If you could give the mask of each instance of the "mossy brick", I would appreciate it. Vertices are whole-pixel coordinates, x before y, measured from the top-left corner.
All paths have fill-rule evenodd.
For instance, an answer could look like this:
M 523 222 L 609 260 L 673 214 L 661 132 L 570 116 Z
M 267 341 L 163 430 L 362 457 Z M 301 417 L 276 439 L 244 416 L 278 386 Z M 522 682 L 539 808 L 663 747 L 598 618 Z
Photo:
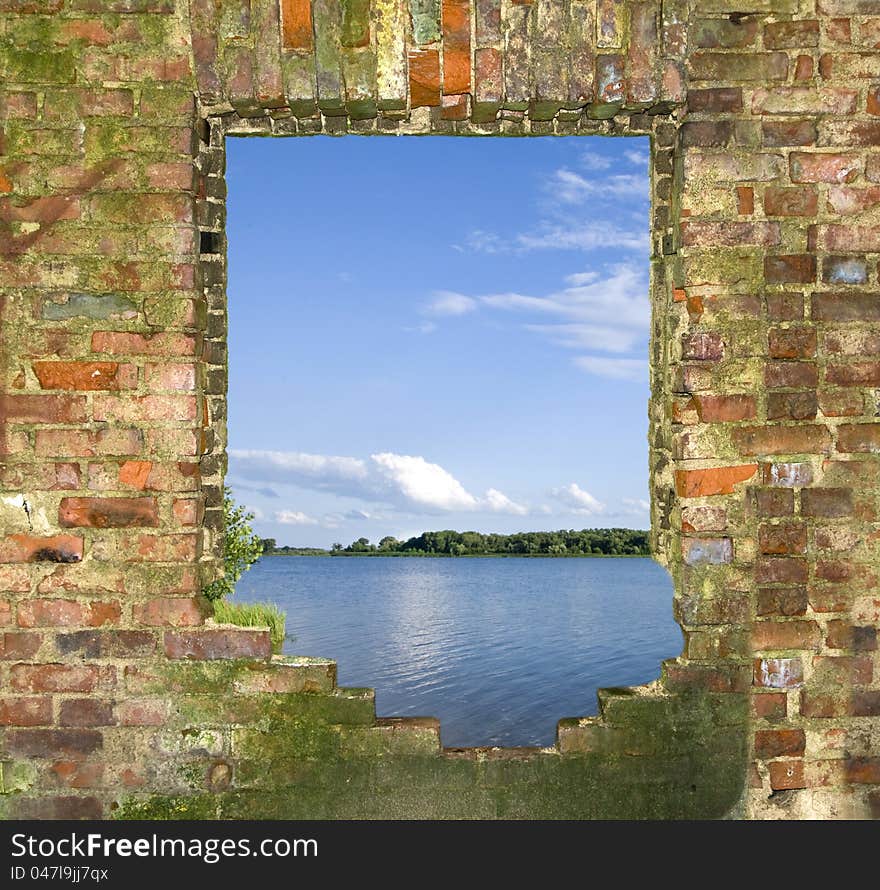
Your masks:
M 411 16 L 413 40 L 418 45 L 432 44 L 440 40 L 441 33 L 440 26 L 440 13 L 441 5 L 440 0 L 408 0 Z
M 53 84 L 72 83 L 75 78 L 75 55 L 72 49 L 51 52 L 41 49 L 25 49 L 13 46 L 8 46 L 0 52 L 0 73 L 8 83 L 26 83 Z

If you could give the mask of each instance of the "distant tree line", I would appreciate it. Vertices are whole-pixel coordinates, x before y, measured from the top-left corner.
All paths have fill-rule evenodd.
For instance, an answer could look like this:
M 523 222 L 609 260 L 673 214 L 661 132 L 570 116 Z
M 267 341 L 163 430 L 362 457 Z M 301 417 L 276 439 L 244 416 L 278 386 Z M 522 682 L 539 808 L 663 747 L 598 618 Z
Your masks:
M 299 555 L 336 555 L 359 554 L 429 556 L 462 556 L 485 555 L 514 556 L 544 555 L 549 556 L 645 556 L 650 554 L 647 531 L 619 528 L 598 529 L 566 530 L 539 532 L 525 532 L 510 534 L 487 534 L 471 531 L 460 532 L 452 530 L 430 531 L 402 542 L 391 536 L 384 537 L 375 545 L 363 536 L 347 546 L 335 542 L 329 551 L 317 548 L 278 547 L 274 538 L 263 539 L 264 553 Z

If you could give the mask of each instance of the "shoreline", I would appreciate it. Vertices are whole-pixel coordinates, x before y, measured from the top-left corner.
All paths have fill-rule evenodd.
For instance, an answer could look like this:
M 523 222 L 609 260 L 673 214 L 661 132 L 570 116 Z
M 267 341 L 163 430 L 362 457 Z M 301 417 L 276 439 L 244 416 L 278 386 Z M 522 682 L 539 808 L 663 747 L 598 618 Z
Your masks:
M 351 552 L 343 552 L 333 553 L 327 551 L 319 552 L 262 553 L 260 558 L 267 557 L 372 558 L 434 558 L 451 559 L 486 558 L 538 558 L 557 559 L 624 558 L 652 558 L 652 554 L 648 553 L 630 554 L 585 554 L 581 553 L 571 554 L 527 553 L 479 553 L 458 555 L 443 553 L 423 553 L 415 552 L 411 553 Z

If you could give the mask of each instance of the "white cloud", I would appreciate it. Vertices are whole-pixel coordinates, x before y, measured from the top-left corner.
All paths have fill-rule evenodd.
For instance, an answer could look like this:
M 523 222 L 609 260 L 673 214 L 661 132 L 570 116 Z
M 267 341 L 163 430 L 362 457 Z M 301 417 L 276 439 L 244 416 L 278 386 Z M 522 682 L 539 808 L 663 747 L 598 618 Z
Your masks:
M 607 326 L 581 324 L 559 325 L 537 325 L 529 324 L 524 327 L 534 332 L 546 335 L 556 344 L 566 348 L 577 349 L 594 349 L 607 352 L 618 353 L 631 352 L 641 338 L 641 332 L 637 330 Z
M 647 167 L 649 160 L 649 153 L 645 150 L 628 149 L 623 152 L 624 156 L 630 163 Z
M 581 162 L 585 169 L 594 170 L 604 170 L 610 168 L 612 164 L 611 160 L 605 156 L 596 152 L 589 150 L 585 150 L 581 156 Z
M 311 517 L 300 511 L 282 510 L 274 514 L 275 521 L 281 524 L 288 525 L 315 525 L 319 524 L 317 519 Z
M 407 501 L 414 505 L 442 511 L 455 510 L 473 510 L 478 503 L 451 474 L 437 464 L 431 463 L 419 456 L 400 455 L 386 452 L 370 455 L 379 473 L 390 489 L 395 490 Z
M 650 511 L 650 502 L 644 499 L 623 498 L 622 503 L 629 509 L 624 512 L 641 513 L 646 513 Z
M 518 235 L 516 240 L 521 249 L 529 251 L 552 249 L 570 249 L 584 251 L 589 251 L 601 248 L 625 249 L 637 251 L 647 251 L 650 245 L 647 223 L 637 229 L 629 230 L 621 229 L 612 224 L 607 223 L 564 220 L 559 222 L 541 224 L 537 231 Z
M 591 515 L 605 511 L 605 505 L 587 491 L 573 482 L 568 485 L 552 489 L 550 494 L 567 507 L 572 508 L 572 512 L 583 515 Z
M 419 456 L 383 452 L 371 455 L 368 461 L 355 458 L 290 452 L 232 449 L 229 453 L 231 464 L 238 474 L 255 481 L 269 480 L 374 503 L 391 505 L 399 509 L 419 514 L 433 514 L 456 511 L 508 513 L 514 515 L 525 515 L 527 508 L 513 501 L 496 489 L 490 488 L 482 499 L 473 495 L 446 469 Z M 333 521 L 386 518 L 372 511 L 354 509 L 327 518 Z M 289 524 L 311 524 L 319 522 L 297 511 L 278 511 L 275 520 Z
M 492 512 L 507 513 L 520 516 L 525 515 L 529 512 L 528 508 L 513 501 L 501 492 L 491 488 L 487 490 L 484 502 Z
M 447 291 L 438 291 L 431 302 L 425 307 L 425 311 L 430 314 L 440 316 L 456 316 L 473 312 L 477 307 L 477 302 L 472 298 L 458 293 Z
M 561 168 L 554 171 L 547 184 L 548 191 L 551 196 L 567 204 L 581 204 L 589 199 L 606 198 L 622 198 L 628 200 L 648 201 L 647 172 L 640 174 L 620 173 L 593 177 L 587 177 L 565 168 Z
M 576 366 L 589 373 L 598 376 L 634 382 L 645 382 L 648 378 L 648 364 L 646 359 L 612 358 L 592 356 L 578 356 L 573 359 Z

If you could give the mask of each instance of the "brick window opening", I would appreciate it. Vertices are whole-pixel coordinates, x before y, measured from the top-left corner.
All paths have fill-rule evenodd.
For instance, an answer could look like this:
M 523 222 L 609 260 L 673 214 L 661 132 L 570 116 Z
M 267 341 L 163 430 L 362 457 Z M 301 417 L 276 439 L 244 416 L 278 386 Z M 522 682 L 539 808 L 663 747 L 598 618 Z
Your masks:
M 255 509 L 257 534 L 284 544 L 319 547 L 367 538 L 375 548 L 384 536 L 449 528 L 513 534 L 518 531 L 648 526 L 646 439 L 650 313 L 649 255 L 664 245 L 649 236 L 649 139 L 525 141 L 505 152 L 505 143 L 480 143 L 468 157 L 468 140 L 442 140 L 445 174 L 432 180 L 419 155 L 420 140 L 227 140 L 216 126 L 205 151 L 218 173 L 214 196 L 205 200 L 200 247 L 219 354 L 225 356 L 224 338 L 229 324 L 229 409 L 219 382 L 213 417 L 232 419 L 228 444 L 225 423 L 215 423 L 217 445 L 229 445 L 228 476 L 237 501 Z M 439 628 L 420 629 L 417 615 L 397 646 L 385 639 L 368 657 L 338 650 L 332 634 L 309 626 L 309 601 L 321 615 L 321 591 L 303 600 L 261 576 L 262 564 L 238 583 L 241 600 L 273 600 L 288 609 L 289 653 L 339 658 L 340 683 L 377 689 L 377 712 L 384 716 L 440 713 L 444 745 L 552 744 L 559 717 L 595 714 L 598 688 L 648 682 L 658 676 L 662 659 L 679 655 L 682 635 L 670 612 L 670 580 L 660 567 L 647 562 L 645 578 L 633 585 L 653 591 L 630 641 L 616 647 L 597 633 L 577 590 L 566 591 L 571 636 L 544 653 L 548 675 L 538 696 L 520 659 L 542 659 L 527 608 L 512 636 L 492 643 L 513 650 L 498 674 L 511 699 L 541 700 L 539 716 L 497 700 L 496 707 L 444 718 L 451 705 L 477 694 L 474 688 L 435 680 L 456 657 L 477 664 L 477 653 L 446 651 L 424 673 L 413 668 L 420 631 L 438 645 Z M 463 461 L 447 443 L 466 433 L 497 400 L 504 373 L 527 388 L 518 398 L 533 405 L 566 386 L 581 396 L 566 396 L 541 421 L 559 461 L 576 449 L 594 456 L 620 425 L 613 449 L 603 449 L 604 468 L 582 458 L 577 471 L 529 493 L 528 504 L 491 483 L 459 478 L 438 453 Z M 438 446 L 389 444 L 404 426 L 430 429 L 432 394 L 468 383 L 491 396 L 475 398 L 455 437 L 444 432 Z M 624 461 L 640 480 L 613 496 L 588 490 Z M 398 345 L 375 328 L 370 303 L 389 292 Z M 363 443 L 348 449 L 345 415 L 362 412 L 364 402 L 376 404 L 375 418 L 363 417 Z M 498 352 L 494 371 L 455 376 L 489 348 Z M 433 475 L 452 505 L 426 501 L 418 474 Z M 641 610 L 633 590 L 603 604 L 605 619 L 614 611 Z M 489 422 L 500 454 L 522 431 Z M 415 373 L 420 385 L 402 383 L 442 336 L 449 346 Z M 314 621 L 346 626 L 345 602 L 337 602 Z M 477 343 L 470 322 L 497 332 L 493 346 Z M 227 270 L 224 163 L 230 191 Z M 535 373 L 518 381 L 522 361 L 535 362 Z M 316 506 L 329 492 L 340 502 L 338 509 Z M 398 562 L 443 568 L 444 560 Z M 493 627 L 488 610 L 469 617 Z M 350 342 L 354 331 L 379 347 Z M 483 210 L 470 193 L 488 192 Z M 343 360 L 337 340 L 357 358 Z M 601 669 L 595 667 L 596 650 L 605 648 Z M 364 632 L 357 618 L 348 638 Z M 527 454 L 519 476 L 530 475 Z M 398 674 L 384 682 L 392 661 Z

